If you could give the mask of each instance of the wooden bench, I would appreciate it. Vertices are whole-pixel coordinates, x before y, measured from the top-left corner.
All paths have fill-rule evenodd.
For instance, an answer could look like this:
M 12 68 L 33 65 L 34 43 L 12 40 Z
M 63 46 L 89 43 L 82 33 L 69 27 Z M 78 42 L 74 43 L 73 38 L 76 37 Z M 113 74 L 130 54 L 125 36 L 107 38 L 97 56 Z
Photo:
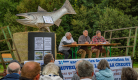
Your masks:
M 64 58 L 64 54 L 62 53 L 57 53 L 57 55 L 62 55 L 63 60 Z

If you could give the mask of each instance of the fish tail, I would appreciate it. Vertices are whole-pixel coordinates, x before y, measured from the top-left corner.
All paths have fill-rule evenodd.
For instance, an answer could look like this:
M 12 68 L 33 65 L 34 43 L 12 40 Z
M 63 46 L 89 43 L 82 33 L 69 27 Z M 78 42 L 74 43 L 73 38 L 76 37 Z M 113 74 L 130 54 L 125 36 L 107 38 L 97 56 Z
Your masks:
M 61 7 L 65 7 L 67 10 L 69 15 L 70 14 L 76 14 L 76 13 L 69 1 L 70 0 L 66 0 L 63 6 Z

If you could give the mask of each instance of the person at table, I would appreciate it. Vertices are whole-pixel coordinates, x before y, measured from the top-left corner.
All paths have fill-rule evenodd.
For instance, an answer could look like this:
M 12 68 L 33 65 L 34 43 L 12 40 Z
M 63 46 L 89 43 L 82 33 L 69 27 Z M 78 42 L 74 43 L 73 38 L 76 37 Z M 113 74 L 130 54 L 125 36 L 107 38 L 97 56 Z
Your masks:
M 96 35 L 92 37 L 92 39 L 91 43 L 94 44 L 109 44 L 109 41 L 108 43 L 102 35 L 101 37 L 101 31 L 97 30 L 99 31 L 96 31 Z M 98 58 L 100 53 L 105 53 L 104 57 L 106 57 L 106 51 L 103 47 L 102 49 L 102 46 L 92 46 L 91 50 L 92 48 L 92 53 L 96 53 L 96 58 Z M 107 53 L 109 56 L 109 51 Z
M 59 49 L 58 47 L 59 52 L 63 53 L 65 55 L 65 59 L 68 59 L 68 56 L 70 59 L 72 58 L 72 50 L 71 52 L 70 47 L 66 47 L 62 45 L 74 44 L 78 44 L 73 40 L 71 33 L 69 32 L 67 32 L 63 38 L 62 38 L 60 42 Z M 71 56 L 70 57 L 69 56 L 70 53 Z
M 88 32 L 89 31 L 85 30 L 83 31 L 83 35 L 80 36 L 78 40 L 78 44 L 90 44 L 91 41 L 89 35 L 88 37 Z M 85 55 L 88 54 L 88 58 L 91 58 L 92 54 L 91 50 L 89 50 L 87 46 L 80 46 L 79 51 L 77 53 L 81 54 L 81 58 L 85 58 Z

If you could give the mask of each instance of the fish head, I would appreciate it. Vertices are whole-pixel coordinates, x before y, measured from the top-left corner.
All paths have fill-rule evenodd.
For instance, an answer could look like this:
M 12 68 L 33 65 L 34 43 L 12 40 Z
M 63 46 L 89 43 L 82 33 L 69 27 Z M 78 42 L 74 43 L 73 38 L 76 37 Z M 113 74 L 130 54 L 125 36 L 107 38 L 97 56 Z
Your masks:
M 37 26 L 35 25 L 36 23 L 36 19 L 38 18 L 34 17 L 36 16 L 30 13 L 22 13 L 20 14 L 16 14 L 16 16 L 20 16 L 25 18 L 23 19 L 16 19 L 16 21 L 24 25 L 33 27 Z

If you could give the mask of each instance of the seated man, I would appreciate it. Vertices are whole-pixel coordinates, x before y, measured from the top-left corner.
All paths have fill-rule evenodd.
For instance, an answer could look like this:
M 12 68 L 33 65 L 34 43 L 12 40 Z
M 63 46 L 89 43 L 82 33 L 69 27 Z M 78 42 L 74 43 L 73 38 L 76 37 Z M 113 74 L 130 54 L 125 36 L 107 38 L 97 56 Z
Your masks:
M 83 35 L 80 36 L 78 40 L 78 44 L 90 44 L 91 40 L 90 42 L 90 37 L 88 36 L 88 32 L 89 31 L 85 30 L 83 31 Z M 81 54 L 81 58 L 85 58 L 85 55 L 88 54 L 88 58 L 91 58 L 92 54 L 91 50 L 88 49 L 87 46 L 81 46 L 78 52 L 76 52 Z
M 69 55 L 70 54 L 71 54 L 70 59 L 72 58 L 72 50 L 71 52 L 70 47 L 66 47 L 61 45 L 75 44 L 77 43 L 74 41 L 70 32 L 67 32 L 63 38 L 62 38 L 60 42 L 59 49 L 58 51 L 64 54 L 65 55 L 65 59 L 68 59 Z
M 77 73 L 80 78 L 80 80 L 92 80 L 92 78 L 94 74 L 94 70 L 93 63 L 92 65 L 89 61 L 83 60 L 81 60 L 83 61 L 78 64 Z
M 20 80 L 39 80 L 40 76 L 40 72 L 41 68 L 39 63 L 35 62 L 26 62 L 28 63 L 24 63 L 26 64 L 22 67 Z
M 54 63 L 54 61 L 53 54 L 46 54 L 44 57 L 44 63 L 41 67 L 41 71 L 43 71 L 43 69 L 47 64 L 51 62 Z M 62 75 L 60 67 L 59 68 L 58 73 L 61 78 L 63 79 L 63 75 Z
M 2 80 L 19 80 L 19 76 L 20 78 L 19 74 L 21 73 L 20 69 L 20 65 L 18 63 L 14 62 L 13 62 L 9 64 L 7 68 L 7 72 L 6 70 L 7 75 L 4 77 L 0 79 Z
M 102 35 L 101 37 L 101 32 L 100 31 L 96 31 L 96 35 L 92 37 L 92 42 L 90 43 L 95 44 L 103 44 L 104 43 L 109 44 L 109 41 L 108 43 Z M 104 57 L 106 57 L 106 51 L 103 47 L 102 49 L 102 46 L 92 46 L 92 54 L 93 52 L 96 53 L 96 58 L 98 58 L 100 53 L 105 53 Z M 107 52 L 108 54 L 109 56 L 109 51 Z

